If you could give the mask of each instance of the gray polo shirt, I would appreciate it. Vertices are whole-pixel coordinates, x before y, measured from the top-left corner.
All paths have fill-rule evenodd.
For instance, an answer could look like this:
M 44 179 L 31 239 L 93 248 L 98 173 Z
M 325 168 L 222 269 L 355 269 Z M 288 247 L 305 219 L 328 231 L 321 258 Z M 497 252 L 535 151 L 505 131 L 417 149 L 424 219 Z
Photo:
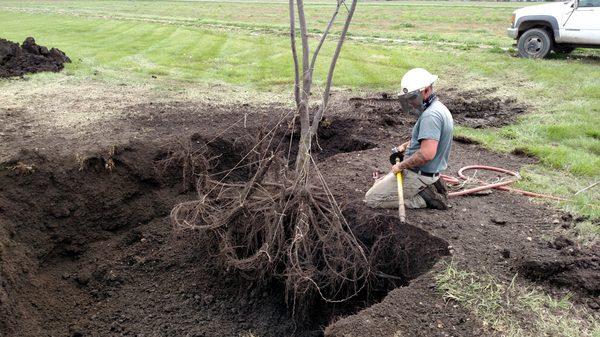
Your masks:
M 415 153 L 420 147 L 420 141 L 426 139 L 438 140 L 438 145 L 436 154 L 433 159 L 420 168 L 421 171 L 431 173 L 437 173 L 445 170 L 447 167 L 448 160 L 451 149 L 453 137 L 453 119 L 451 114 L 447 107 L 436 98 L 426 110 L 421 114 L 412 131 L 412 139 L 406 151 L 407 157 Z

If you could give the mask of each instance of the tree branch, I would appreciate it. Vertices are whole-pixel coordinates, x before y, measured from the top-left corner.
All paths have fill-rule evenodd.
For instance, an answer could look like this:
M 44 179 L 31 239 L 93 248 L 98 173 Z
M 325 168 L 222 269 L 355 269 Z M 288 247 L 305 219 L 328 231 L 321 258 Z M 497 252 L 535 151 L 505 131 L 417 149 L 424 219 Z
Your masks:
M 310 88 L 312 81 L 312 79 L 310 75 L 309 60 L 310 51 L 308 37 L 307 28 L 304 9 L 304 0 L 297 0 L 298 14 L 300 28 L 302 48 L 302 68 L 303 72 L 302 77 L 302 100 L 305 100 L 305 104 L 307 98 L 310 94 Z
M 299 108 L 300 104 L 300 89 L 299 66 L 297 53 L 296 40 L 295 15 L 294 12 L 294 0 L 289 0 L 290 29 L 290 35 L 291 47 L 294 64 L 294 72 L 295 76 L 294 87 L 294 96 L 296 104 L 296 108 Z
M 337 61 L 351 22 L 353 15 L 355 11 L 358 0 L 353 0 L 350 8 L 342 31 L 332 59 L 327 77 L 327 80 L 323 97 L 322 103 L 314 117 L 311 126 L 311 136 L 316 134 L 319 124 L 327 107 L 334 72 Z
M 313 54 L 312 59 L 310 65 L 311 75 L 312 75 L 316 61 L 317 57 L 324 42 L 339 12 L 340 7 L 342 3 L 342 0 L 338 0 L 336 8 L 322 36 L 321 37 L 319 42 Z

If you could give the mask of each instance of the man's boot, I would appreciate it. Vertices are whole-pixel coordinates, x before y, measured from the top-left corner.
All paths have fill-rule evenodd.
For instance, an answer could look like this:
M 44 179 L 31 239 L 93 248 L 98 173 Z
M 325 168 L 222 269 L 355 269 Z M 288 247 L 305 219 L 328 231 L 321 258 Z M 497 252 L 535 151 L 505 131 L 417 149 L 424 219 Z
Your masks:
M 440 178 L 433 184 L 438 192 L 443 195 L 447 198 L 448 192 L 448 190 L 445 182 Z
M 447 200 L 447 190 L 444 182 L 439 179 L 433 184 L 426 187 L 418 193 L 425 201 L 428 208 L 443 210 L 445 210 L 449 208 Z

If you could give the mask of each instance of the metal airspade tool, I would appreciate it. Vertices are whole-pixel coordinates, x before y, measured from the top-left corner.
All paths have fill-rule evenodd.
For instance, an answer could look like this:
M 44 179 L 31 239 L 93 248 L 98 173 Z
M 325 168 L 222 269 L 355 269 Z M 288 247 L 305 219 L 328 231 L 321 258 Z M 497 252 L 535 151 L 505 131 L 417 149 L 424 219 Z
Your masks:
M 396 175 L 398 191 L 398 200 L 399 204 L 398 206 L 400 222 L 405 224 L 406 220 L 406 217 L 404 200 L 403 191 L 403 186 L 402 171 L 401 171 L 396 174 Z M 396 158 L 396 163 L 398 163 L 401 161 L 400 158 Z

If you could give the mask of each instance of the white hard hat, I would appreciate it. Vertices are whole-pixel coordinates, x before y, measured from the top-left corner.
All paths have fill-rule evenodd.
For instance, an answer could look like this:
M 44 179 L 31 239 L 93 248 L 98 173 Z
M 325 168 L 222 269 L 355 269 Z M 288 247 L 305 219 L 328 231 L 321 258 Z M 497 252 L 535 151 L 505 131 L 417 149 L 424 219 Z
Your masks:
M 438 78 L 439 76 L 433 75 L 426 70 L 422 68 L 413 68 L 406 73 L 402 78 L 401 83 L 401 91 L 400 95 L 406 94 L 414 91 L 423 89 L 433 84 Z

